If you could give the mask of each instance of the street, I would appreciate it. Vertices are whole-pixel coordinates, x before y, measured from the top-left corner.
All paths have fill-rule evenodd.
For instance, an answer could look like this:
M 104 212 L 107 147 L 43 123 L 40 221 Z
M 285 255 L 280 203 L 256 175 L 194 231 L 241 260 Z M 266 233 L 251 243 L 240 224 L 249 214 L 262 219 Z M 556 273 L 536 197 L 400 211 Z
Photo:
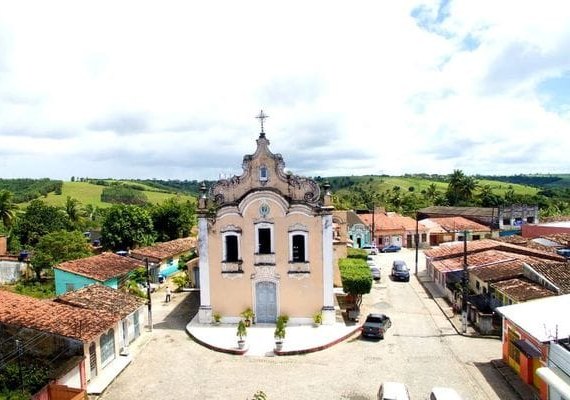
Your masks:
M 197 310 L 199 293 L 176 293 L 171 303 L 165 304 L 161 293 L 153 300 L 155 325 L 150 341 L 145 346 L 133 351 L 134 359 L 130 366 L 116 379 L 100 398 L 105 400 L 146 398 L 161 399 L 251 399 L 254 393 L 262 389 L 270 400 L 299 398 L 373 400 L 381 382 L 390 380 L 406 383 L 412 399 L 426 399 L 433 386 L 449 386 L 454 388 L 466 399 L 492 399 L 515 400 L 516 396 L 488 362 L 501 356 L 501 344 L 499 340 L 464 337 L 459 335 L 413 275 L 410 282 L 392 282 L 389 276 L 393 259 L 404 259 L 414 274 L 414 251 L 404 249 L 398 253 L 380 254 L 375 258 L 382 271 L 382 281 L 374 284 L 371 294 L 364 296 L 363 313 L 374 311 L 388 314 L 392 320 L 392 326 L 381 341 L 365 340 L 355 337 L 323 351 L 299 356 L 277 357 L 245 357 L 216 353 L 193 342 L 184 331 L 185 324 Z M 420 254 L 420 271 L 423 267 L 423 255 Z

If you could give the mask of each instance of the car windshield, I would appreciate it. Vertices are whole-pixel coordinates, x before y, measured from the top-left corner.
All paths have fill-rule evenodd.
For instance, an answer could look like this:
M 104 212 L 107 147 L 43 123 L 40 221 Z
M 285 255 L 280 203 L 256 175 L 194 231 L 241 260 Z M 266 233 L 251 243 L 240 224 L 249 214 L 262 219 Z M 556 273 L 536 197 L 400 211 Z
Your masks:
M 368 316 L 366 320 L 366 322 L 376 323 L 380 323 L 384 320 L 380 317 L 376 316 Z
M 396 264 L 395 267 L 396 270 L 399 271 L 407 271 L 408 269 L 406 265 L 404 264 Z

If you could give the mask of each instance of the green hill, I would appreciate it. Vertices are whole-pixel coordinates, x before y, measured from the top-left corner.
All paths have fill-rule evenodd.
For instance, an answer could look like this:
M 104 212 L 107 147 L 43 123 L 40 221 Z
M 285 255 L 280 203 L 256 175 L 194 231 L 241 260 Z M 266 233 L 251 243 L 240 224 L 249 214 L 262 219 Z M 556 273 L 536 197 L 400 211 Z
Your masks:
M 63 182 L 61 195 L 56 195 L 53 191 L 41 199 L 51 206 L 64 206 L 67 196 L 74 198 L 84 205 L 90 204 L 102 208 L 110 207 L 112 204 L 101 201 L 101 193 L 106 186 L 98 185 L 86 182 Z M 173 192 L 169 193 L 164 192 L 140 183 L 135 184 L 146 188 L 143 192 L 147 197 L 150 203 L 160 203 L 171 197 L 178 197 L 185 201 L 186 200 L 195 201 L 195 197 L 187 195 L 179 195 Z M 131 183 L 128 181 L 115 181 L 118 182 Z

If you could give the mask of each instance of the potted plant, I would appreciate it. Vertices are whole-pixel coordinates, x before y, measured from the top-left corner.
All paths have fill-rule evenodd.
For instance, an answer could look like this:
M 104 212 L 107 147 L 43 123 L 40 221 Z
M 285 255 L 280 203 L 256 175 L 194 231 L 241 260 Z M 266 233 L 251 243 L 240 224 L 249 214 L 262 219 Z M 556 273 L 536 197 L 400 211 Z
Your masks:
M 251 324 L 255 316 L 255 315 L 250 307 L 249 307 L 241 313 L 241 316 L 244 318 L 246 327 L 249 327 Z
M 286 333 L 285 329 L 286 325 L 285 321 L 283 318 L 279 317 L 276 323 L 276 327 L 274 333 L 275 343 L 275 347 L 277 351 L 281 351 L 283 345 L 283 341 L 285 337 Z
M 243 320 L 240 320 L 237 327 L 237 335 L 239 339 L 238 340 L 238 347 L 239 349 L 243 349 L 245 345 L 245 339 L 244 339 L 247 335 L 247 331 L 245 323 Z
M 322 313 L 319 311 L 318 313 L 314 314 L 313 319 L 313 326 L 316 327 L 320 326 L 322 323 Z
M 221 321 L 222 315 L 218 312 L 214 312 L 213 315 L 214 324 L 217 325 L 219 325 Z

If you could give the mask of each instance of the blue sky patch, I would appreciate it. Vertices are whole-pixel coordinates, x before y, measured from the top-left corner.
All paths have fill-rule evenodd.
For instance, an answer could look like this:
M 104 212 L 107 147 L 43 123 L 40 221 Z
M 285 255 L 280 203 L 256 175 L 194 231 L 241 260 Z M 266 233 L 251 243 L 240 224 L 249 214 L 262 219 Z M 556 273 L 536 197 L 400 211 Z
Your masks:
M 550 111 L 557 112 L 567 108 L 570 103 L 570 72 L 569 72 L 559 77 L 547 79 L 538 85 L 538 91 L 542 98 L 544 106 Z

